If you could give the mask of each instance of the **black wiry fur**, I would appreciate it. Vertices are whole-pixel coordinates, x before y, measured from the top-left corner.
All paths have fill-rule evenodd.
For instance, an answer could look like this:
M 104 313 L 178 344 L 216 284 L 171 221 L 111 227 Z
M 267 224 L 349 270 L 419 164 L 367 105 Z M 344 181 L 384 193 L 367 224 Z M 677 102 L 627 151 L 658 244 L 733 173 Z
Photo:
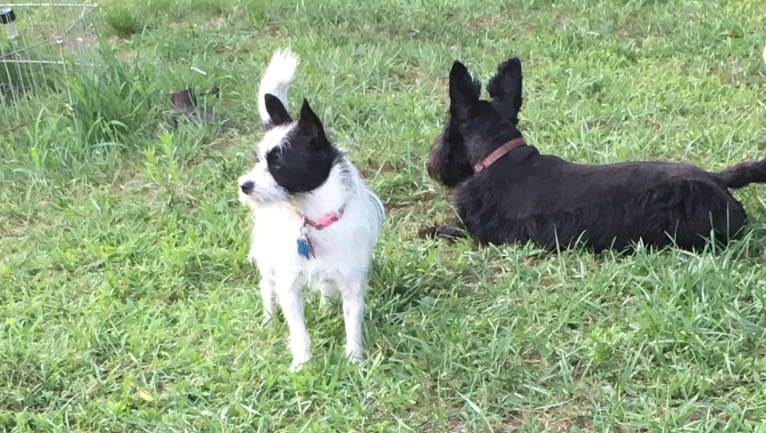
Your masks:
M 450 108 L 443 132 L 437 139 L 430 154 L 428 168 L 430 176 L 448 188 L 462 225 L 455 221 L 421 230 L 421 235 L 454 238 L 464 229 L 481 243 L 511 243 L 532 241 L 547 248 L 566 247 L 581 244 L 597 252 L 611 247 L 622 251 L 641 239 L 645 245 L 660 247 L 673 244 L 685 249 L 700 249 L 712 237 L 723 244 L 739 234 L 746 220 L 745 210 L 728 190 L 756 182 L 766 182 L 766 159 L 743 163 L 720 172 L 709 172 L 689 164 L 652 161 L 630 162 L 605 165 L 592 165 L 572 163 L 551 155 L 543 155 L 533 146 L 523 146 L 515 149 L 478 174 L 471 167 L 505 142 L 522 135 L 517 128 L 517 116 L 522 104 L 522 76 L 520 59 L 513 58 L 501 64 L 488 86 L 490 100 L 480 100 L 479 85 L 460 62 L 455 62 L 450 75 Z

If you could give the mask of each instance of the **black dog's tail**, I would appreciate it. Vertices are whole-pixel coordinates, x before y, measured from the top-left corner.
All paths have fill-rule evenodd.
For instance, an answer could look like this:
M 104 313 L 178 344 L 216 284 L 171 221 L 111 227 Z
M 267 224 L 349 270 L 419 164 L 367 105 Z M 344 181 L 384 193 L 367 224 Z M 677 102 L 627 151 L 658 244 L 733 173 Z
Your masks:
M 756 161 L 744 162 L 713 174 L 728 188 L 740 188 L 752 183 L 766 183 L 766 158 Z

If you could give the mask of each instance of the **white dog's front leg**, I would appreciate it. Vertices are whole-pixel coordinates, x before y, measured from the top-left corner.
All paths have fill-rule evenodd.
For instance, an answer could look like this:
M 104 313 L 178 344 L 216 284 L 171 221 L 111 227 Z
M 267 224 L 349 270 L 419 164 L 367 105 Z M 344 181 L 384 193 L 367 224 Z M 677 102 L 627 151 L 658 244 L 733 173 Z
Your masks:
M 343 308 L 344 321 L 346 337 L 346 356 L 353 362 L 361 362 L 363 358 L 363 337 L 362 326 L 364 314 L 364 288 L 363 281 L 358 281 L 342 286 Z
M 290 371 L 295 372 L 299 370 L 311 357 L 310 350 L 310 342 L 304 320 L 302 292 L 301 284 L 293 283 L 291 287 L 287 287 L 277 290 L 280 306 L 289 329 L 289 345 L 292 356 Z

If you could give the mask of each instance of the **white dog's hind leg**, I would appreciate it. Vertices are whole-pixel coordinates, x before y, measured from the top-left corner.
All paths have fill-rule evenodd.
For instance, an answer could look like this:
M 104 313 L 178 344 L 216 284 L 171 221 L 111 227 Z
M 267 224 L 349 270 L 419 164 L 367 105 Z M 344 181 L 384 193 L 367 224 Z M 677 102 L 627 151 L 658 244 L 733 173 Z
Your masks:
M 264 314 L 263 323 L 270 321 L 274 311 L 274 283 L 272 279 L 262 277 L 259 287 L 260 287 L 260 294 L 262 299 L 263 309 Z
M 330 304 L 334 295 L 336 294 L 337 290 L 331 282 L 327 281 L 323 281 L 318 285 L 320 293 L 320 305 L 327 308 Z
M 339 287 L 342 293 L 344 323 L 346 336 L 346 354 L 350 361 L 355 362 L 361 362 L 363 358 L 363 336 L 362 327 L 364 315 L 364 278 L 352 281 L 339 281 Z
M 311 358 L 310 349 L 310 340 L 305 326 L 302 293 L 302 286 L 296 282 L 292 282 L 290 286 L 279 288 L 276 291 L 279 301 L 281 310 L 289 329 L 289 346 L 291 351 L 292 359 L 290 370 L 292 372 L 296 372 Z

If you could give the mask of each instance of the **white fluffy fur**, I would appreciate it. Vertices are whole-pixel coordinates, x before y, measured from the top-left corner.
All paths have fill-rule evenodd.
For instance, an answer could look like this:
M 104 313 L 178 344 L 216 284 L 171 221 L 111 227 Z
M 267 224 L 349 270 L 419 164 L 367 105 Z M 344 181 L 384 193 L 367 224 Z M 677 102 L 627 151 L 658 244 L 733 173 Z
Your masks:
M 311 358 L 309 338 L 304 321 L 302 292 L 305 285 L 321 290 L 323 303 L 336 292 L 341 293 L 346 336 L 346 354 L 353 361 L 360 361 L 363 355 L 362 336 L 365 286 L 369 264 L 384 217 L 383 204 L 365 185 L 358 172 L 349 161 L 343 159 L 333 167 L 326 182 L 310 193 L 291 195 L 279 187 L 269 173 L 265 159 L 267 152 L 274 147 L 282 145 L 282 140 L 289 130 L 295 126 L 294 122 L 289 125 L 275 127 L 269 130 L 258 145 L 256 151 L 260 157 L 254 168 L 240 178 L 240 184 L 251 180 L 255 186 L 251 194 L 245 194 L 240 190 L 240 199 L 251 207 L 254 223 L 249 258 L 255 262 L 261 274 L 260 289 L 266 321 L 273 315 L 275 297 L 280 306 L 289 329 L 289 344 L 292 356 L 291 371 L 296 371 Z M 273 57 L 260 84 L 259 95 L 259 106 L 263 106 L 263 95 L 270 93 L 278 97 L 286 104 L 286 94 L 297 64 L 297 57 L 289 51 L 278 51 Z M 317 221 L 328 213 L 338 211 L 343 206 L 345 210 L 341 218 L 323 230 L 307 229 L 316 255 L 309 260 L 298 254 L 296 242 L 301 235 L 302 221 L 299 212 Z M 270 120 L 264 106 L 260 113 L 265 124 Z

